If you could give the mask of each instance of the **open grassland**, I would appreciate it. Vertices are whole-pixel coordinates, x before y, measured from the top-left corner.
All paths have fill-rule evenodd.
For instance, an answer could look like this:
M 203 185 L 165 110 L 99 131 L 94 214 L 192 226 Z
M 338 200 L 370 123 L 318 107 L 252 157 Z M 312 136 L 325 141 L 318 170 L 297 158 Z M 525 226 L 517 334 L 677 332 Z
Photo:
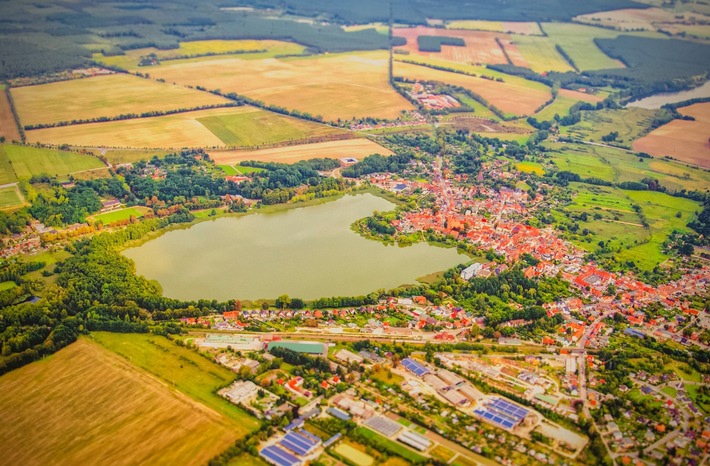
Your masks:
M 107 162 L 112 165 L 127 163 L 131 163 L 143 160 L 148 160 L 155 156 L 162 157 L 168 154 L 171 151 L 165 150 L 126 149 L 95 149 L 91 151 L 96 155 L 101 155 L 106 158 Z
M 154 111 L 166 111 L 210 105 L 229 103 L 228 99 L 208 93 L 124 74 L 114 74 L 25 87 L 13 88 L 12 94 L 22 125 L 29 125 L 116 116 L 124 114 L 138 114 Z
M 10 186 L 8 187 L 0 187 L 0 209 L 11 209 L 15 208 L 20 207 L 24 204 L 19 194 L 17 186 Z
M 0 377 L 0 388 L 3 394 L 0 404 L 3 420 L 0 430 L 0 442 L 4 464 L 203 464 L 233 442 L 239 435 L 233 423 L 218 413 L 196 403 L 86 338 L 82 339 L 56 354 Z
M 394 76 L 416 80 L 437 81 L 465 88 L 479 95 L 489 103 L 505 113 L 519 116 L 533 114 L 536 109 L 550 99 L 551 95 L 549 88 L 541 84 L 523 80 L 508 80 L 501 82 L 465 75 L 458 73 L 443 71 L 410 63 L 394 62 Z
M 102 168 L 106 165 L 98 159 L 90 155 L 36 147 L 13 145 L 2 145 L 2 149 L 9 159 L 14 171 L 19 178 L 29 178 L 35 175 L 46 174 L 52 176 L 63 176 L 77 172 Z
M 198 59 L 183 63 L 165 63 L 158 67 L 151 68 L 151 76 L 186 85 L 199 85 L 209 89 L 219 89 L 225 93 L 234 92 L 273 105 L 321 116 L 327 120 L 348 119 L 368 116 L 380 118 L 397 118 L 402 110 L 413 109 L 412 105 L 390 87 L 388 80 L 387 52 L 366 52 L 323 55 L 299 58 L 248 60 L 237 58 L 216 60 L 212 58 Z
M 533 115 L 538 121 L 552 121 L 556 115 L 563 117 L 568 115 L 571 107 L 579 101 L 579 100 L 559 95 L 558 95 L 553 103 L 547 106 L 539 112 Z
M 234 145 L 251 147 L 266 144 L 272 144 L 327 136 L 344 132 L 325 125 L 300 120 L 247 106 L 196 111 L 156 117 L 77 125 L 28 131 L 27 135 L 30 141 L 58 144 L 65 143 L 77 146 L 97 147 L 168 148 L 178 149 L 184 147 L 226 147 Z M 115 160 L 108 152 L 109 160 L 121 163 L 145 158 L 142 153 L 133 151 L 122 157 L 119 151 Z M 149 151 L 145 154 L 151 154 L 155 151 Z
M 0 137 L 4 137 L 8 141 L 21 141 L 21 136 L 18 128 L 4 87 L 0 91 Z
M 91 216 L 90 219 L 96 222 L 101 222 L 106 225 L 115 222 L 129 219 L 132 217 L 139 218 L 143 216 L 148 209 L 144 207 L 131 207 L 128 208 Z
M 235 437 L 241 436 L 258 427 L 258 421 L 242 410 L 216 394 L 216 390 L 231 383 L 235 378 L 235 373 L 186 348 L 178 346 L 163 336 L 144 334 L 118 334 L 102 332 L 92 334 L 97 342 L 101 345 L 173 387 L 177 390 L 212 410 L 221 414 L 229 423 Z
M 361 24 L 353 25 L 348 25 L 342 26 L 342 29 L 347 32 L 354 32 L 366 30 L 371 29 L 375 29 L 379 34 L 389 35 L 389 25 L 385 23 L 376 22 L 374 23 Z
M 0 185 L 3 185 L 17 182 L 17 178 L 9 158 L 5 150 L 8 145 L 0 145 Z
M 240 150 L 208 151 L 210 156 L 217 164 L 237 164 L 242 161 L 251 160 L 256 160 L 268 162 L 293 163 L 302 160 L 307 160 L 315 158 L 333 158 L 337 159 L 350 157 L 360 159 L 372 154 L 391 155 L 391 151 L 367 139 L 351 139 L 347 140 L 310 144 L 306 144 L 248 151 Z
M 647 243 L 620 252 L 617 257 L 620 260 L 633 260 L 637 266 L 643 269 L 649 269 L 668 258 L 661 251 L 663 243 L 674 230 L 685 232 L 690 229 L 685 225 L 694 218 L 696 212 L 700 211 L 701 207 L 698 202 L 683 198 L 672 197 L 664 193 L 645 191 L 625 191 L 631 200 L 641 207 L 650 227 L 651 238 Z M 679 212 L 681 217 L 676 217 Z
M 526 35 L 542 35 L 542 32 L 536 22 L 510 22 L 494 21 L 472 20 L 457 20 L 447 22 L 446 27 L 449 29 L 454 29 L 475 30 Z
M 619 133 L 617 139 L 609 144 L 619 145 L 631 149 L 631 143 L 650 127 L 657 111 L 631 107 L 623 109 L 612 110 L 608 109 L 596 111 L 584 111 L 580 122 L 574 125 L 561 128 L 560 134 L 592 142 L 603 143 L 602 137 L 613 132 Z
M 546 37 L 534 36 L 516 36 L 511 39 L 516 46 L 527 63 L 527 67 L 538 73 L 553 71 L 562 72 L 573 71 L 573 68 L 557 50 L 554 43 Z
M 634 142 L 633 146 L 635 150 L 657 156 L 671 156 L 676 159 L 705 168 L 710 168 L 710 118 L 710 103 L 700 103 L 679 109 L 680 113 L 694 117 L 696 121 L 676 120 L 656 129 L 646 136 Z
M 251 107 L 241 107 L 238 111 L 199 118 L 197 120 L 222 140 L 225 145 L 232 146 L 258 146 L 264 144 L 303 140 L 313 138 L 325 137 L 338 134 L 347 134 L 344 130 L 321 124 L 309 122 L 290 117 L 280 115 Z
M 631 181 L 639 182 L 645 178 L 652 178 L 658 180 L 661 185 L 672 191 L 679 191 L 683 189 L 705 191 L 710 185 L 710 173 L 706 171 L 663 159 L 650 159 L 640 158 L 633 153 L 613 148 L 596 146 L 552 143 L 547 144 L 552 150 L 549 154 L 552 162 L 561 170 L 566 170 L 577 174 L 584 178 L 593 177 L 616 183 Z
M 548 40 L 564 49 L 566 53 L 570 56 L 580 70 L 589 70 L 615 68 L 623 68 L 624 66 L 620 61 L 613 59 L 600 50 L 594 42 L 594 38 L 614 38 L 618 36 L 619 32 L 589 26 L 567 23 L 544 23 L 542 27 L 548 36 Z
M 393 30 L 393 35 L 406 38 L 407 44 L 395 48 L 413 55 L 429 56 L 459 63 L 484 65 L 489 64 L 506 64 L 508 61 L 496 39 L 508 41 L 508 35 L 494 32 L 463 30 L 455 30 L 419 26 L 412 28 L 398 28 Z M 453 46 L 443 45 L 440 52 L 419 51 L 418 36 L 434 36 L 458 38 L 464 40 L 465 46 Z M 518 54 L 517 50 L 512 46 L 509 53 Z
M 161 60 L 174 60 L 180 57 L 192 57 L 213 54 L 226 55 L 232 53 L 244 59 L 268 58 L 281 55 L 288 55 L 303 54 L 305 46 L 289 42 L 269 40 L 207 40 L 201 41 L 180 42 L 178 49 L 162 50 L 154 48 L 146 48 L 126 51 L 124 55 L 112 56 L 104 56 L 100 54 L 94 54 L 94 60 L 109 66 L 113 66 L 128 70 L 152 73 L 154 66 L 139 67 L 140 58 L 154 53 Z

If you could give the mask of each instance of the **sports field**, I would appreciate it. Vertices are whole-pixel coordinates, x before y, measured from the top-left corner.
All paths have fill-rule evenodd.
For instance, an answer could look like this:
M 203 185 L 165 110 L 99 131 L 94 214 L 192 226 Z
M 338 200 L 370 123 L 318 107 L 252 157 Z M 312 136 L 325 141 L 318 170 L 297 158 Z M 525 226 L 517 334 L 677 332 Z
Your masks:
M 47 358 L 16 370 L 0 377 L 0 389 L 3 394 L 0 404 L 3 420 L 0 426 L 0 445 L 4 445 L 2 462 L 6 464 L 203 464 L 230 445 L 239 437 L 239 431 L 231 421 L 221 414 L 192 400 L 86 338 L 82 338 L 77 342 Z
M 456 20 L 447 22 L 446 27 L 449 29 L 461 29 L 485 31 L 526 35 L 543 35 L 537 23 L 533 22 L 507 22 L 495 21 L 473 20 Z
M 200 41 L 180 42 L 179 47 L 175 49 L 161 50 L 154 48 L 147 48 L 125 51 L 124 55 L 106 57 L 101 54 L 94 54 L 94 59 L 104 64 L 128 70 L 152 73 L 153 66 L 138 67 L 141 57 L 151 54 L 155 54 L 159 60 L 174 60 L 178 57 L 190 57 L 209 54 L 225 54 L 234 53 L 245 59 L 267 58 L 279 55 L 291 55 L 303 53 L 306 48 L 302 45 L 283 41 L 265 40 L 208 40 Z
M 668 155 L 678 160 L 705 168 L 710 168 L 710 118 L 710 103 L 699 103 L 687 107 L 679 108 L 680 113 L 694 117 L 696 121 L 675 120 L 656 129 L 646 136 L 632 143 L 634 150 L 661 157 Z
M 248 147 L 330 136 L 344 133 L 344 131 L 321 124 L 304 121 L 247 106 L 196 111 L 156 117 L 77 125 L 28 131 L 27 136 L 30 141 L 57 144 L 66 143 L 78 146 L 97 147 L 142 148 L 222 147 L 237 146 Z
M 143 216 L 148 209 L 144 207 L 129 207 L 129 208 L 98 214 L 91 217 L 92 220 L 96 222 L 100 221 L 104 224 L 107 225 L 111 223 L 123 220 L 127 220 L 133 217 L 138 218 Z
M 21 137 L 14 118 L 10 104 L 3 86 L 0 90 L 0 136 L 5 137 L 7 141 L 20 141 Z
M 398 77 L 404 77 L 409 79 L 437 81 L 463 87 L 481 96 L 491 105 L 495 106 L 505 113 L 519 116 L 533 114 L 536 109 L 550 99 L 551 95 L 549 88 L 539 83 L 525 80 L 509 80 L 505 77 L 505 82 L 501 82 L 430 68 L 409 63 L 395 62 L 394 67 L 394 74 Z
M 307 160 L 315 158 L 333 158 L 337 159 L 350 157 L 360 159 L 372 154 L 391 155 L 391 151 L 367 139 L 351 139 L 347 140 L 288 146 L 251 151 L 239 150 L 209 151 L 209 155 L 217 164 L 226 165 L 237 164 L 242 161 L 251 160 L 286 163 L 294 163 L 301 160 Z
M 228 99 L 208 93 L 124 74 L 107 75 L 38 85 L 13 88 L 12 94 L 22 125 L 29 125 L 116 116 L 124 114 L 139 114 L 152 111 L 164 111 L 227 103 Z
M 224 93 L 234 92 L 273 105 L 321 116 L 327 120 L 348 119 L 369 116 L 379 118 L 396 118 L 402 110 L 413 109 L 412 105 L 391 88 L 388 81 L 387 53 L 382 51 L 322 55 L 300 58 L 246 60 L 242 58 L 216 59 L 212 57 L 192 60 L 182 63 L 165 63 L 150 69 L 151 76 L 186 85 L 202 86 L 208 89 L 219 89 Z
M 18 178 L 29 178 L 35 175 L 46 174 L 52 176 L 60 176 L 83 171 L 102 168 L 106 165 L 94 156 L 58 150 L 6 144 L 1 146 L 0 148 L 7 156 Z

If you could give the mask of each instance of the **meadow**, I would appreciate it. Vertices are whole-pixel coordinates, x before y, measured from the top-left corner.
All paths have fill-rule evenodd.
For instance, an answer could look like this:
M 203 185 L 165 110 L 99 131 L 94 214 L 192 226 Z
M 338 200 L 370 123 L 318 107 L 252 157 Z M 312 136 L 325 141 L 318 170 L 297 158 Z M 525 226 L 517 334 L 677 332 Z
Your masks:
M 518 49 L 527 63 L 527 67 L 538 73 L 542 73 L 551 71 L 564 72 L 573 71 L 572 67 L 558 51 L 555 47 L 555 44 L 546 37 L 536 36 L 516 36 L 511 39 Z
M 656 129 L 644 137 L 633 142 L 633 148 L 638 151 L 661 157 L 666 156 L 671 156 L 675 159 L 705 168 L 710 168 L 710 143 L 708 139 L 710 132 L 710 103 L 699 103 L 686 107 L 680 108 L 679 112 L 684 115 L 688 115 L 694 117 L 696 121 L 674 120 Z
M 39 148 L 28 146 L 11 145 L 5 144 L 0 147 L 0 160 L 2 151 L 7 156 L 17 177 L 22 178 L 29 178 L 36 175 L 46 174 L 52 176 L 64 177 L 73 173 L 102 168 L 106 165 L 98 159 L 90 155 L 52 149 Z
M 5 150 L 8 145 L 0 145 L 0 185 L 10 184 L 17 182 L 17 178 L 9 158 Z
M 258 427 L 258 421 L 242 410 L 216 394 L 217 390 L 228 385 L 235 380 L 235 374 L 227 368 L 219 365 L 187 348 L 179 346 L 162 336 L 143 334 L 119 334 L 103 332 L 96 332 L 92 334 L 95 341 L 108 350 L 129 361 L 133 365 L 146 371 L 158 379 L 207 408 L 211 412 L 219 413 L 228 420 L 233 436 L 241 436 Z
M 251 107 L 242 107 L 236 111 L 197 118 L 196 120 L 220 138 L 226 146 L 257 146 L 270 143 L 276 143 L 322 137 L 338 134 L 346 134 L 345 131 L 322 124 L 314 123 L 261 110 Z
M 138 114 L 154 111 L 167 111 L 230 103 L 228 99 L 211 94 L 170 84 L 123 74 L 110 75 L 70 80 L 38 85 L 12 88 L 12 94 L 22 125 L 32 125 L 77 120 L 83 120 L 101 117 L 112 117 L 125 114 Z
M 598 48 L 594 42 L 594 38 L 616 38 L 621 32 L 570 23 L 545 23 L 541 25 L 547 35 L 550 42 L 561 47 L 572 59 L 581 71 L 625 67 L 622 63 L 608 56 Z
M 172 61 L 177 59 L 184 63 L 194 57 L 212 54 L 227 55 L 232 54 L 244 59 L 250 59 L 269 58 L 281 55 L 293 55 L 305 53 L 305 46 L 289 42 L 270 40 L 207 40 L 199 41 L 180 42 L 178 49 L 160 50 L 152 47 L 125 51 L 124 55 L 108 56 L 98 53 L 93 58 L 103 64 L 133 71 L 152 72 L 153 66 L 143 67 L 139 66 L 142 57 L 151 54 L 155 54 L 159 60 Z
M 615 110 L 607 109 L 596 111 L 582 111 L 580 123 L 570 126 L 561 126 L 560 135 L 606 144 L 601 137 L 617 131 L 618 135 L 615 141 L 607 143 L 624 147 L 630 148 L 633 141 L 649 128 L 657 111 L 633 107 L 628 108 Z
M 136 162 L 142 160 L 148 160 L 155 156 L 162 157 L 171 152 L 168 150 L 157 150 L 135 149 L 94 149 L 90 151 L 95 155 L 100 155 L 106 158 L 107 162 L 112 165 Z
M 14 446 L 3 450 L 3 462 L 10 464 L 177 464 L 202 464 L 234 442 L 239 433 L 238 426 L 220 414 L 193 401 L 83 336 L 79 341 L 53 355 L 0 377 L 0 388 L 3 394 L 0 404 L 4 422 L 0 426 L 0 444 Z
M 489 104 L 495 106 L 504 113 L 517 116 L 532 115 L 536 109 L 550 99 L 551 95 L 549 88 L 541 84 L 521 79 L 510 79 L 506 77 L 504 83 L 488 79 L 435 69 L 410 63 L 394 62 L 394 73 L 396 77 L 403 77 L 408 79 L 419 80 L 437 81 L 465 88 L 485 99 Z M 492 75 L 487 71 L 486 75 Z
M 184 147 L 221 147 L 236 146 L 251 147 L 266 144 L 274 144 L 321 137 L 344 133 L 344 131 L 324 125 L 281 115 L 248 106 L 195 111 L 163 116 L 33 130 L 26 133 L 30 141 L 56 144 L 65 143 L 77 146 L 146 149 L 178 149 Z M 108 157 L 111 161 L 122 163 L 146 158 L 144 153 L 132 151 L 125 152 L 119 151 L 113 156 L 108 150 Z M 154 151 L 147 151 L 151 158 Z
M 237 164 L 242 161 L 255 160 L 270 162 L 293 163 L 302 160 L 307 160 L 315 158 L 344 158 L 349 157 L 360 159 L 372 154 L 391 155 L 391 151 L 365 138 L 288 146 L 257 150 L 223 150 L 208 151 L 211 158 L 217 163 L 223 165 Z
M 10 209 L 23 206 L 23 202 L 18 192 L 18 188 L 15 186 L 11 186 L 9 187 L 0 187 L 0 209 Z
M 327 120 L 349 119 L 369 116 L 377 118 L 397 118 L 402 110 L 412 110 L 412 105 L 390 87 L 388 80 L 387 52 L 375 51 L 277 59 L 246 60 L 242 58 L 216 59 L 212 57 L 191 60 L 183 63 L 165 63 L 150 70 L 150 76 L 185 85 L 201 86 L 207 89 L 218 89 L 225 93 L 234 92 L 268 104 L 321 116 Z

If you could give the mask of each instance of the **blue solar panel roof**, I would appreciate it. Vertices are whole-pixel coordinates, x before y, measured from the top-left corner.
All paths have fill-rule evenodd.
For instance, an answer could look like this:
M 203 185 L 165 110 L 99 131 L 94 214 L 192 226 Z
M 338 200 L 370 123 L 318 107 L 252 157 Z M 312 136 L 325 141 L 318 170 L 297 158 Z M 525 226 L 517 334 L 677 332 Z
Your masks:
M 402 365 L 409 370 L 414 373 L 418 376 L 422 376 L 430 372 L 426 367 L 414 360 L 410 358 L 406 358 L 401 361 Z
M 270 446 L 265 448 L 260 451 L 260 455 L 268 459 L 272 462 L 281 466 L 294 466 L 301 463 L 301 460 L 284 450 L 276 446 Z

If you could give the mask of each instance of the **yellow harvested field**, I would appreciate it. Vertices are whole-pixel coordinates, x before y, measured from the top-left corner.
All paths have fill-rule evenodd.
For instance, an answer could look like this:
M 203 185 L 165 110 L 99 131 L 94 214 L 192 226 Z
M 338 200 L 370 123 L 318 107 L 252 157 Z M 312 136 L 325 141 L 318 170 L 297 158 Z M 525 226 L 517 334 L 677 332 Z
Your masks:
M 456 62 L 470 64 L 507 64 L 508 62 L 502 49 L 495 40 L 509 40 L 508 35 L 494 32 L 463 30 L 455 30 L 419 26 L 412 28 L 398 28 L 393 31 L 394 36 L 407 38 L 407 43 L 395 49 L 406 51 L 410 54 L 428 57 L 434 57 Z M 418 45 L 418 36 L 437 36 L 459 38 L 464 41 L 465 46 L 453 46 L 441 45 L 441 52 L 430 52 L 420 51 Z M 511 44 L 511 52 L 517 53 L 517 49 Z
M 179 48 L 168 50 L 161 50 L 154 48 L 146 48 L 126 51 L 124 55 L 106 57 L 101 54 L 94 54 L 94 60 L 109 66 L 116 66 L 128 70 L 150 72 L 155 67 L 138 67 L 141 57 L 154 53 L 161 60 L 173 60 L 179 57 L 185 57 L 209 54 L 227 54 L 233 52 L 239 54 L 243 59 L 262 58 L 275 55 L 287 55 L 300 54 L 304 52 L 305 46 L 289 42 L 270 40 L 207 40 L 201 41 L 180 42 Z
M 520 116 L 533 114 L 536 109 L 551 98 L 551 91 L 544 85 L 530 81 L 512 79 L 502 82 L 429 68 L 408 63 L 395 62 L 393 74 L 397 77 L 404 77 L 409 79 L 438 81 L 463 87 L 479 95 L 503 112 Z
M 368 139 L 350 139 L 352 140 L 335 141 L 322 143 L 298 145 L 251 151 L 236 150 L 208 151 L 211 158 L 218 164 L 236 164 L 248 160 L 255 160 L 269 162 L 292 163 L 303 160 L 308 160 L 316 158 L 352 158 L 361 159 L 371 154 L 392 155 L 393 152 Z
M 689 20 L 693 13 L 676 13 L 659 8 L 649 8 L 645 9 L 623 9 L 592 13 L 578 16 L 574 18 L 576 21 L 592 25 L 612 28 L 624 31 L 632 31 L 645 30 L 654 31 L 658 29 L 664 29 L 674 23 L 681 23 Z
M 90 119 L 100 117 L 110 117 L 126 114 L 140 114 L 144 112 L 184 109 L 228 103 L 228 99 L 208 93 L 125 74 L 113 74 L 31 86 L 13 88 L 11 91 L 22 125 L 32 125 L 65 121 Z
M 660 157 L 668 155 L 680 161 L 710 169 L 710 103 L 699 103 L 679 109 L 680 114 L 693 116 L 696 121 L 675 120 L 656 129 L 646 136 L 637 140 L 633 144 L 634 150 Z
M 3 414 L 3 421 L 0 425 L 0 441 L 3 464 L 45 464 L 64 465 L 87 464 L 203 464 L 235 441 L 234 423 L 218 413 L 178 393 L 97 344 L 83 338 L 54 355 L 11 372 L 0 377 L 0 410 Z
M 68 126 L 27 131 L 26 135 L 29 141 L 56 144 L 67 144 L 86 147 L 102 147 L 148 149 L 175 149 L 185 147 L 249 147 L 337 135 L 344 131 L 324 125 L 300 120 L 248 106 L 241 106 L 188 112 L 164 116 Z
M 217 59 L 211 57 L 186 61 L 182 63 L 167 63 L 151 68 L 151 76 L 186 85 L 202 86 L 208 89 L 219 89 L 224 93 L 234 92 L 273 105 L 321 116 L 327 120 L 347 119 L 364 117 L 397 118 L 401 111 L 414 109 L 410 103 L 390 87 L 388 80 L 388 53 L 381 51 L 324 55 L 302 58 L 246 60 L 241 58 Z
M 7 141 L 21 141 L 21 137 L 18 129 L 15 120 L 10 104 L 4 89 L 0 87 L 0 136 L 5 137 Z
M 537 23 L 533 22 L 505 22 L 495 21 L 473 20 L 457 20 L 448 22 L 445 26 L 449 29 L 458 29 L 475 30 L 515 34 L 528 35 L 543 35 Z

